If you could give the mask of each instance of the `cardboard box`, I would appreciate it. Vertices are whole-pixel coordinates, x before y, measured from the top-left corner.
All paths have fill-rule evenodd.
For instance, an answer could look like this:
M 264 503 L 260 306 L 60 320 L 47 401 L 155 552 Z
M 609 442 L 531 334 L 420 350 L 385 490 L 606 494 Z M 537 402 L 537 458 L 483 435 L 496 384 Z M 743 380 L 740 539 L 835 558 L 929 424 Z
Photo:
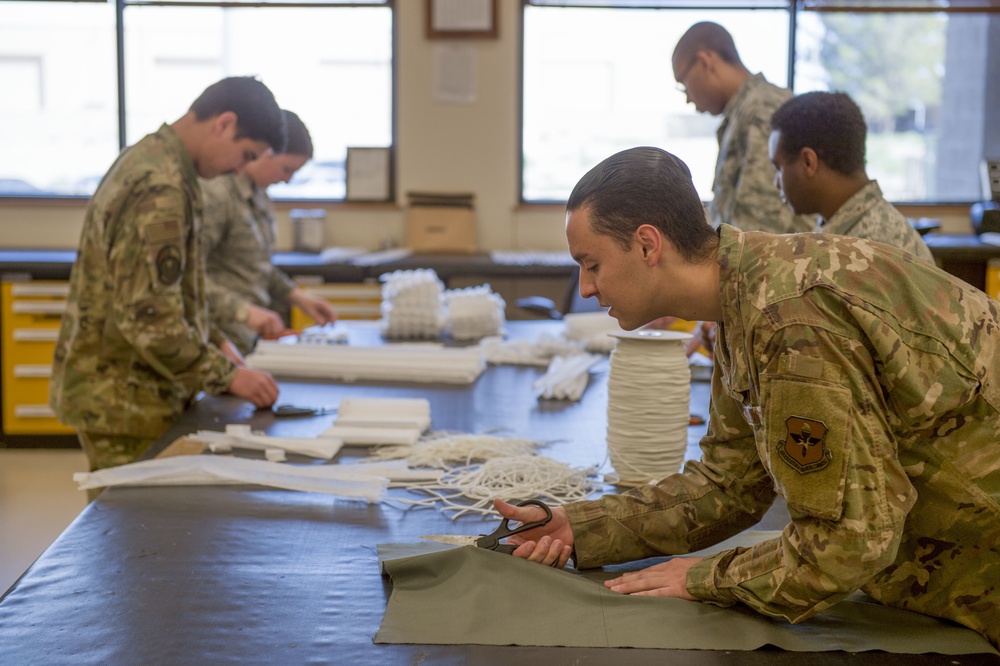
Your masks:
M 471 195 L 433 195 L 410 193 L 410 203 L 406 220 L 406 247 L 418 253 L 473 253 L 477 251 L 475 216 Z

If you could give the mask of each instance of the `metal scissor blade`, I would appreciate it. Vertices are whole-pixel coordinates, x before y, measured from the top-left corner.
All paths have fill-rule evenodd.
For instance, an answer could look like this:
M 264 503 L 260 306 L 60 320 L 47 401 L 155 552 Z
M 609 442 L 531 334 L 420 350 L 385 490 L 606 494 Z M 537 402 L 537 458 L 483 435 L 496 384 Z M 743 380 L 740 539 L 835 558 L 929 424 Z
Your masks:
M 451 545 L 463 546 L 468 545 L 475 545 L 478 538 L 478 536 L 444 535 L 426 535 L 419 538 Z

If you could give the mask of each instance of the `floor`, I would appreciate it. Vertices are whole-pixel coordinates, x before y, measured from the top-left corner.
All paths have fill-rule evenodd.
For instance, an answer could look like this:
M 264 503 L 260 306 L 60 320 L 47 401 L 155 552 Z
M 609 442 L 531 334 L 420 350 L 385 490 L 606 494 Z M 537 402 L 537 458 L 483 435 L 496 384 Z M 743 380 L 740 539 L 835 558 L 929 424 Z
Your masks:
M 75 518 L 86 505 L 86 492 L 77 489 L 72 479 L 73 473 L 87 471 L 86 459 L 82 451 L 75 449 L 0 448 L 0 596 L 4 593 L 47 547 Z

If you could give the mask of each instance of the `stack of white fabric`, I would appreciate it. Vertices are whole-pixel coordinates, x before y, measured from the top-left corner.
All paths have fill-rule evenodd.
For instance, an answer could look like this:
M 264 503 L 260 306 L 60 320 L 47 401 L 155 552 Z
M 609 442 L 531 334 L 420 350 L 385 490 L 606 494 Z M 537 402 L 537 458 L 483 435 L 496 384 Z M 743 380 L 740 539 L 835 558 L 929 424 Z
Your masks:
M 264 451 L 268 460 L 279 462 L 285 460 L 285 453 L 292 453 L 330 460 L 342 447 L 344 441 L 331 437 L 273 437 L 260 432 L 252 431 L 251 426 L 244 424 L 227 424 L 224 432 L 200 430 L 188 438 L 204 442 L 213 453 L 227 453 L 233 448 L 240 448 Z
M 366 446 L 377 445 L 412 446 L 417 442 L 423 432 L 429 428 L 431 421 L 429 400 L 421 398 L 343 398 L 340 403 L 337 418 L 333 426 L 323 432 L 323 436 L 341 440 L 346 444 Z
M 387 338 L 400 339 L 434 339 L 439 337 L 445 327 L 446 319 L 443 296 L 444 286 L 434 270 L 430 269 L 397 270 L 380 276 L 383 283 L 381 308 L 383 333 Z
M 408 427 L 417 429 L 421 433 L 429 429 L 431 423 L 430 402 L 424 398 L 343 398 L 338 407 L 335 425 L 353 427 Z
M 254 369 L 267 371 L 279 377 L 296 377 L 362 381 L 369 380 L 432 383 L 437 382 L 463 384 L 472 384 L 486 367 L 479 347 L 445 348 L 438 343 L 405 343 L 368 347 L 333 345 L 286 344 L 275 341 L 259 341 L 255 351 L 245 359 L 248 366 Z
M 446 291 L 444 295 L 447 306 L 447 321 L 446 328 L 454 340 L 477 340 L 485 337 L 498 335 L 502 332 L 505 322 L 505 302 L 501 296 L 493 292 L 488 284 Z

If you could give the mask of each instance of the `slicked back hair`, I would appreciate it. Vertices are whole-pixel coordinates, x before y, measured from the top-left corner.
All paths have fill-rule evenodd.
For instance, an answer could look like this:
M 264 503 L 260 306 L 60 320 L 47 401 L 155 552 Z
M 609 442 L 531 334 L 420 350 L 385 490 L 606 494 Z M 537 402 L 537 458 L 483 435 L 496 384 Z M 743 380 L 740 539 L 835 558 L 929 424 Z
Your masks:
M 779 130 L 781 134 L 778 150 L 791 157 L 797 156 L 804 147 L 813 149 L 821 161 L 834 171 L 846 175 L 851 175 L 865 169 L 866 137 L 867 129 L 865 120 L 859 106 L 844 92 L 809 92 L 792 98 L 776 110 L 771 119 L 772 130 Z
M 672 154 L 656 147 L 635 147 L 612 155 L 587 172 L 575 186 L 567 203 L 568 213 L 585 208 L 589 209 L 592 231 L 611 237 L 624 249 L 629 250 L 634 233 L 640 225 L 649 224 L 655 227 L 671 242 L 686 261 L 700 263 L 710 256 L 717 244 L 717 234 L 708 221 L 701 201 L 692 181 L 690 171 L 684 162 Z
M 190 108 L 198 121 L 204 121 L 228 111 L 235 113 L 237 117 L 237 137 L 266 142 L 276 154 L 284 151 L 286 142 L 286 133 L 284 116 L 271 91 L 261 82 L 253 77 L 229 77 L 210 85 L 192 104 Z

